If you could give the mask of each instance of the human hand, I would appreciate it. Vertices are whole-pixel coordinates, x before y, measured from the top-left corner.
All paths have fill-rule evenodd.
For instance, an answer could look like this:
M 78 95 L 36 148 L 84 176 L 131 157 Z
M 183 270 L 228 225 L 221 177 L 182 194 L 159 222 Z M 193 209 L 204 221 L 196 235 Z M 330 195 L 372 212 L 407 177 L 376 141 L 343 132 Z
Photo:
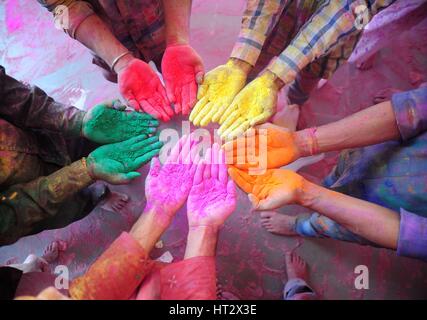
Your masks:
M 100 179 L 112 184 L 126 184 L 141 175 L 136 170 L 146 163 L 153 157 L 159 153 L 163 143 L 159 141 L 157 135 L 149 138 L 145 135 L 141 135 L 122 142 L 105 145 L 98 148 L 91 152 L 87 158 L 87 166 L 90 176 L 95 179 Z
M 218 132 L 222 138 L 229 140 L 242 134 L 248 129 L 253 126 L 267 121 L 276 111 L 277 99 L 279 90 L 279 86 L 276 84 L 275 77 L 272 73 L 267 72 L 250 83 L 242 90 L 237 95 L 229 107 L 223 112 L 219 121 L 220 127 Z
M 148 135 L 154 133 L 159 124 L 159 122 L 148 114 L 135 112 L 128 112 L 124 111 L 126 107 L 121 105 L 118 109 L 114 109 L 114 104 L 120 101 L 116 100 L 102 104 L 99 104 L 87 111 L 83 119 L 82 128 L 82 135 L 91 141 L 102 144 L 113 143 L 123 141 L 142 134 Z
M 193 179 L 196 169 L 198 158 L 195 154 L 196 146 L 191 136 L 183 136 L 174 147 L 171 153 L 162 167 L 158 158 L 153 158 L 151 164 L 150 170 L 145 183 L 145 192 L 147 200 L 147 207 L 154 207 L 163 212 L 174 214 L 183 206 L 187 198 L 193 183 Z
M 203 82 L 199 88 L 197 97 L 198 101 L 191 113 L 189 119 L 195 126 L 205 126 L 211 122 L 217 122 L 220 118 L 226 108 L 230 105 L 234 98 L 244 86 L 246 82 L 247 73 L 232 61 L 228 61 L 227 64 L 219 66 L 207 73 L 204 78 Z
M 227 169 L 224 152 L 220 149 L 219 145 L 215 143 L 212 148 L 207 150 L 207 156 L 205 160 L 199 162 L 194 178 L 194 182 L 189 195 L 187 203 L 187 214 L 190 228 L 203 226 L 220 227 L 234 210 L 236 205 L 236 194 L 235 185 L 232 180 L 228 179 Z
M 165 80 L 167 96 L 170 102 L 174 104 L 176 114 L 181 113 L 184 115 L 188 115 L 196 100 L 198 86 L 202 81 L 204 73 L 203 63 L 200 57 L 194 49 L 188 45 L 174 45 L 166 48 L 162 61 L 162 74 Z
M 169 121 L 173 115 L 173 111 L 167 98 L 166 91 L 156 73 L 151 69 L 149 65 L 141 60 L 133 58 L 129 63 L 118 71 L 118 81 L 119 89 L 122 95 L 127 101 L 130 106 L 137 111 L 143 110 L 145 112 L 155 117 L 164 121 Z
M 295 133 L 279 126 L 274 125 L 270 123 L 266 123 L 247 131 L 245 137 L 240 137 L 232 141 L 227 142 L 223 147 L 225 151 L 227 162 L 239 169 L 247 171 L 250 169 L 263 171 L 267 169 L 278 168 L 288 164 L 296 160 L 300 157 L 300 151 L 295 139 Z
M 265 174 L 252 176 L 230 165 L 228 172 L 233 180 L 234 180 L 241 189 L 248 193 L 249 200 L 251 201 L 252 205 L 255 210 L 272 210 L 288 204 L 294 204 L 299 202 L 303 187 L 304 178 L 292 171 L 280 169 L 269 169 Z

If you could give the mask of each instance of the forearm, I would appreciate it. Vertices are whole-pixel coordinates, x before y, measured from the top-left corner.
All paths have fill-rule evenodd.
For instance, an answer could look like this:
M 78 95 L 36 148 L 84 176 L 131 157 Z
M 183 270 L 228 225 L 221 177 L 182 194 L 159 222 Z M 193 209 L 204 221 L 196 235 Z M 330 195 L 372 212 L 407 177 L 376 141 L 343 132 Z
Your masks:
M 190 19 L 191 13 L 192 0 L 183 0 L 179 1 L 173 0 L 163 0 L 163 4 L 165 17 L 166 33 L 166 41 L 167 45 L 177 45 L 188 44 L 189 42 Z
M 218 236 L 218 228 L 211 226 L 200 226 L 198 227 L 189 227 L 189 233 L 187 239 L 187 244 L 184 259 L 188 259 L 196 257 L 200 257 L 215 256 Z
M 92 183 L 93 181 L 88 174 L 86 169 L 80 160 L 68 166 L 63 168 L 55 172 L 48 176 L 38 178 L 28 183 L 15 185 L 0 194 L 1 201 L 0 206 L 0 245 L 9 244 L 15 242 L 21 237 L 32 233 L 34 229 L 41 221 L 51 218 L 57 214 L 59 209 L 67 199 Z
M 128 51 L 128 49 L 118 41 L 104 22 L 96 15 L 91 15 L 81 23 L 75 33 L 76 39 L 99 56 L 101 58 L 112 68 L 115 59 L 122 54 Z M 130 54 L 121 59 L 116 65 L 113 71 L 117 72 L 133 58 Z
M 72 136 L 76 137 L 80 136 L 83 119 L 85 112 L 78 109 L 72 106 L 67 106 L 57 102 L 47 95 L 44 91 L 37 87 L 31 87 L 21 82 L 6 74 L 4 68 L 0 66 L 0 117 L 19 127 L 58 132 L 62 133 L 66 136 Z
M 295 133 L 295 140 L 302 156 L 307 156 L 313 153 L 321 153 L 331 151 L 337 151 L 350 148 L 362 147 L 380 143 L 391 140 L 398 140 L 400 136 L 393 107 L 389 101 L 387 101 L 363 110 L 333 123 L 318 127 L 316 131 L 311 133 L 307 130 L 299 131 Z M 313 144 L 317 145 L 313 150 Z
M 147 205 L 142 215 L 133 226 L 130 232 L 130 234 L 141 246 L 145 251 L 149 254 L 162 235 L 169 226 L 171 222 L 171 215 L 167 214 L 164 210 L 160 208 Z
M 309 208 L 326 216 L 346 228 L 350 231 L 370 241 L 387 248 L 396 249 L 398 240 L 400 221 L 399 214 L 386 208 L 324 188 L 307 181 L 305 181 L 299 197 L 298 204 Z

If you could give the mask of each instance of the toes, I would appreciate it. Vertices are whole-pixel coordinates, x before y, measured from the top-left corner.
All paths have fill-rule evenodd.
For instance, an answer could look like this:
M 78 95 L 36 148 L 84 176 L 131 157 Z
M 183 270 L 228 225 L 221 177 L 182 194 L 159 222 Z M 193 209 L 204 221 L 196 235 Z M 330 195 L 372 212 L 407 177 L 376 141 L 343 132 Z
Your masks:
M 274 212 L 268 211 L 264 211 L 260 213 L 261 218 L 271 218 L 274 214 Z

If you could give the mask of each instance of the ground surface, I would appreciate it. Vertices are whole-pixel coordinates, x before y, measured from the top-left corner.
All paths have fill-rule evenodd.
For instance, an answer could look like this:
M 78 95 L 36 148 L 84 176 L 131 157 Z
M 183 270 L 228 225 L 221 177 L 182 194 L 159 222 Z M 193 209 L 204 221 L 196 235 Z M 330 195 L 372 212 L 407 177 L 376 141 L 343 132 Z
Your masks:
M 390 251 L 325 240 L 315 240 L 274 236 L 261 228 L 258 214 L 250 212 L 246 195 L 239 191 L 238 209 L 227 222 L 221 233 L 218 249 L 218 277 L 224 288 L 245 299 L 281 299 L 282 282 L 287 278 L 284 269 L 284 253 L 297 247 L 299 252 L 308 262 L 312 287 L 325 299 L 406 299 L 427 297 L 427 265 L 415 260 L 397 257 Z M 314 93 L 304 107 L 300 121 L 301 127 L 329 122 L 371 105 L 373 96 L 379 91 L 388 88 L 410 89 L 427 80 L 427 6 L 416 7 L 423 1 L 407 0 L 398 2 L 375 18 L 366 31 L 349 63 L 341 67 L 330 81 Z M 116 97 L 117 93 L 115 86 L 105 81 L 82 46 L 54 28 L 49 13 L 38 5 L 36 1 L 9 0 L 0 2 L 0 64 L 4 65 L 9 73 L 19 79 L 38 85 L 59 101 L 87 108 L 100 101 Z M 60 258 L 58 263 L 69 267 L 72 277 L 83 273 L 99 254 L 124 230 L 128 230 L 140 213 L 144 204 L 144 179 L 140 178 L 130 186 L 115 188 L 129 194 L 133 202 L 122 215 L 98 209 L 84 219 L 63 229 L 49 231 L 22 239 L 13 245 L 0 248 L 0 263 L 22 262 L 29 253 L 41 254 L 46 245 L 56 238 L 68 241 L 68 249 Z M 222 0 L 212 1 L 194 0 L 192 23 L 192 43 L 202 56 L 208 70 L 225 61 L 239 30 L 240 16 L 246 2 L 242 0 L 226 1 Z M 154 258 L 169 250 L 177 260 L 183 256 L 186 234 L 185 208 L 179 212 L 172 226 L 163 237 L 164 247 L 153 252 Z M 354 267 L 365 264 L 370 270 L 370 290 L 356 290 L 354 286 Z M 333 164 L 335 157 L 332 153 L 321 163 L 304 170 L 306 176 L 319 181 Z M 371 70 L 361 71 L 354 66 L 373 53 L 378 53 Z M 283 212 L 302 212 L 300 207 L 286 207 Z M 181 119 L 177 119 L 169 125 L 180 129 Z M 146 175 L 147 167 L 141 170 Z

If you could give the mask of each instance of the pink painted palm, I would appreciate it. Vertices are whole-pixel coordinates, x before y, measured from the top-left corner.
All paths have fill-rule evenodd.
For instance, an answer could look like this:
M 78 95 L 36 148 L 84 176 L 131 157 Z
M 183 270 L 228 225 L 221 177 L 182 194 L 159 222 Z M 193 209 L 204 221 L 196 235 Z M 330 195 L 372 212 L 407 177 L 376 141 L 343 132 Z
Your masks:
M 234 210 L 236 205 L 236 191 L 234 182 L 228 179 L 227 169 L 224 152 L 220 148 L 218 144 L 214 144 L 212 148 L 207 151 L 207 158 L 199 163 L 197 167 L 192 188 L 190 192 L 187 204 L 189 227 L 207 226 L 220 227 L 231 214 Z
M 193 178 L 196 171 L 198 160 L 191 156 L 195 154 L 195 142 L 188 136 L 183 136 L 172 150 L 170 155 L 162 167 L 158 158 L 153 158 L 148 176 L 146 180 L 145 189 L 148 207 L 155 207 L 171 214 L 176 213 L 184 204 L 187 199 L 193 183 Z

